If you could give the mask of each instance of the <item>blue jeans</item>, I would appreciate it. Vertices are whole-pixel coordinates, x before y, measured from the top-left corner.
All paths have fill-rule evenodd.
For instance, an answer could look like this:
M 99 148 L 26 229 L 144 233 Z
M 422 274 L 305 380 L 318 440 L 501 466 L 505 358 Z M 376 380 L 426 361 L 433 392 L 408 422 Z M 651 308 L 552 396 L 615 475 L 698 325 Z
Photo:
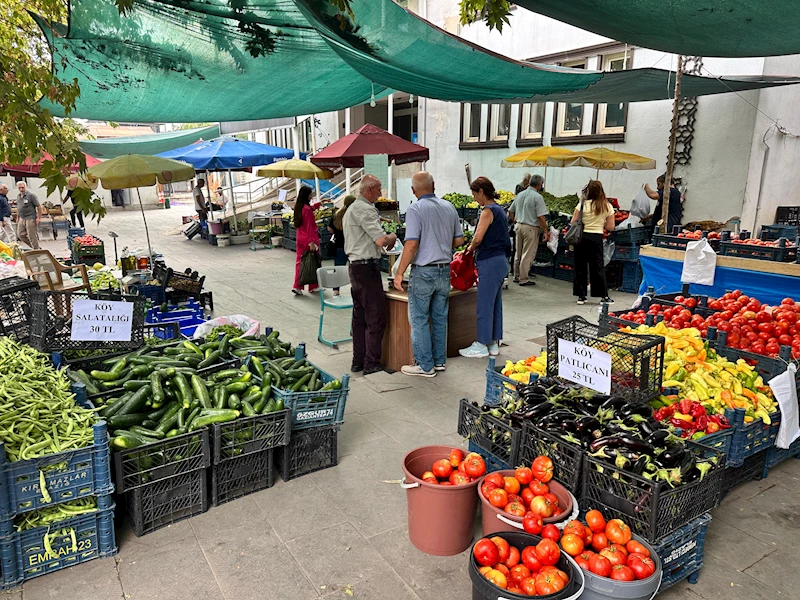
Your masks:
M 450 273 L 449 264 L 432 266 L 412 267 L 408 292 L 412 347 L 416 363 L 426 371 L 432 370 L 435 365 L 445 364 L 446 358 L 448 310 L 449 309 Z
M 477 325 L 478 342 L 487 345 L 502 339 L 503 321 L 502 296 L 502 285 L 509 271 L 509 266 L 507 256 L 499 255 L 485 259 L 476 261 L 478 272 Z

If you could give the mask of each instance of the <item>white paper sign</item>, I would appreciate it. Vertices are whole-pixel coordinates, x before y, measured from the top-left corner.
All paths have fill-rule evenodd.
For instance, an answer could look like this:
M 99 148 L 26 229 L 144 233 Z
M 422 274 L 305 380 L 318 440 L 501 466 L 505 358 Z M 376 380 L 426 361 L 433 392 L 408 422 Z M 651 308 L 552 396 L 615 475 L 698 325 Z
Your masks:
M 132 317 L 134 303 L 128 302 L 97 300 L 76 300 L 73 306 L 71 339 L 75 341 L 131 341 Z
M 368 174 L 373 175 L 379 179 L 381 183 L 381 187 L 388 190 L 389 186 L 387 185 L 388 177 L 388 154 L 375 154 L 373 155 L 364 155 L 364 174 Z
M 611 371 L 612 359 L 610 354 L 598 350 L 584 345 L 578 344 L 558 338 L 558 376 L 604 394 L 610 394 L 611 388 Z
M 288 191 L 284 189 L 280 189 L 282 190 L 279 190 L 278 198 L 278 202 L 285 202 L 287 197 Z

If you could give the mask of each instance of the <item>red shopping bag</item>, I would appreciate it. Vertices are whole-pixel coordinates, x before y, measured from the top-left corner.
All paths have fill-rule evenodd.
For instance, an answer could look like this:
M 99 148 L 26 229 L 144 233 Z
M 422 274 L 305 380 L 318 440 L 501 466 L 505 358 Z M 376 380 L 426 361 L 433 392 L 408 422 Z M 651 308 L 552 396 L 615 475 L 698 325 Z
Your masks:
M 450 268 L 451 286 L 456 289 L 464 292 L 474 286 L 477 281 L 478 277 L 473 253 L 457 253 L 451 262 Z

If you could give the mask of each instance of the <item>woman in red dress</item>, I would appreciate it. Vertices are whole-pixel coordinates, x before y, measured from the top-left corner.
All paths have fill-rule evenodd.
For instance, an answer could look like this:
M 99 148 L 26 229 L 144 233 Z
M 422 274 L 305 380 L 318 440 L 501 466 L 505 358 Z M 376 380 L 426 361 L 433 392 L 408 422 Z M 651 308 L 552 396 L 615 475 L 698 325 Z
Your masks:
M 307 249 L 319 250 L 320 238 L 318 229 L 313 211 L 310 206 L 313 195 L 313 189 L 307 186 L 302 186 L 294 207 L 294 225 L 297 231 L 296 250 L 296 260 L 295 277 L 292 292 L 297 295 L 302 295 L 303 291 L 300 282 L 300 270 L 302 257 Z M 312 284 L 308 286 L 309 293 L 319 290 L 318 285 Z

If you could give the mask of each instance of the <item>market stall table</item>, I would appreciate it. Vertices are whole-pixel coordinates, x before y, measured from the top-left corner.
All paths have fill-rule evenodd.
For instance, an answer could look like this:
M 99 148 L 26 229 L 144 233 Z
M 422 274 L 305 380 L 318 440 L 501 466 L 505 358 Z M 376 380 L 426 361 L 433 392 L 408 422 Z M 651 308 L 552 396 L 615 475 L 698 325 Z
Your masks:
M 408 318 L 408 292 L 391 289 L 385 292 L 387 307 L 387 326 L 384 334 L 382 356 L 382 365 L 386 368 L 399 371 L 403 365 L 412 365 L 414 359 L 411 341 L 411 330 Z M 447 357 L 458 356 L 458 349 L 467 347 L 477 339 L 477 287 L 464 292 L 451 288 L 447 328 Z
M 739 289 L 745 294 L 758 299 L 767 304 L 779 304 L 784 297 L 800 298 L 800 264 L 724 256 L 717 255 L 714 286 L 708 286 L 691 284 L 690 293 L 715 297 L 720 297 L 728 290 Z M 669 293 L 681 290 L 681 276 L 685 252 L 681 250 L 643 246 L 640 251 L 640 260 L 644 276 L 639 293 L 643 294 L 651 285 L 657 293 Z

